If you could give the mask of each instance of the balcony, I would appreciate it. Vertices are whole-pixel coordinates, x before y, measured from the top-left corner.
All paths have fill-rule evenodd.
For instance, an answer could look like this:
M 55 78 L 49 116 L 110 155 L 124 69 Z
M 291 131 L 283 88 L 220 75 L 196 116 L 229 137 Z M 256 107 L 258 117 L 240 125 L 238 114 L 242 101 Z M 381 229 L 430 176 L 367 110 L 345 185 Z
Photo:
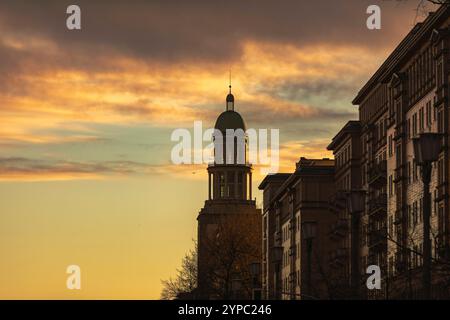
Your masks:
M 339 219 L 338 221 L 331 226 L 330 235 L 330 236 L 332 239 L 341 238 L 345 237 L 348 233 L 348 220 L 346 219 Z
M 368 203 L 368 211 L 369 215 L 373 216 L 381 214 L 386 214 L 387 210 L 387 195 L 386 193 L 382 193 L 370 199 Z
M 337 190 L 334 195 L 331 197 L 329 202 L 331 210 L 335 212 L 338 212 L 346 209 L 347 193 L 347 191 L 341 190 Z
M 401 209 L 397 209 L 395 212 L 394 217 L 394 224 L 398 225 L 402 223 L 403 219 L 403 214 Z
M 379 162 L 380 163 L 372 164 L 368 169 L 368 184 L 376 188 L 379 188 L 383 186 L 386 186 L 387 182 L 386 176 L 387 176 L 387 160 L 383 160 Z
M 395 265 L 396 273 L 400 273 L 406 270 L 407 266 L 406 261 L 403 254 L 399 251 L 395 253 Z
M 281 241 L 281 233 L 280 231 L 276 231 L 274 234 L 274 242 L 276 243 L 280 243 Z
M 379 229 L 369 230 L 368 237 L 368 244 L 369 248 L 376 248 L 381 247 L 387 243 L 387 232 L 386 227 L 383 227 Z
M 335 267 L 341 267 L 348 263 L 349 254 L 348 251 L 350 251 L 346 248 L 338 248 L 330 253 L 330 259 L 329 257 L 330 266 Z
M 437 196 L 435 200 L 438 201 L 445 199 L 446 194 L 445 191 L 445 183 L 442 183 L 438 185 L 437 190 Z

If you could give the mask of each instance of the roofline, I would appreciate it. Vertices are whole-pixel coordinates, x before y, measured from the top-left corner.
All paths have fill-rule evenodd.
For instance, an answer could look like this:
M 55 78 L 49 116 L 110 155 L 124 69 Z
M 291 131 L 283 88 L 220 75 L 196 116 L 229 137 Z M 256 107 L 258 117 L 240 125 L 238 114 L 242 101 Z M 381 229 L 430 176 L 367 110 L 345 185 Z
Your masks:
M 362 88 L 352 102 L 353 105 L 358 105 L 365 99 L 372 88 L 377 84 L 379 80 L 383 80 L 388 75 L 392 73 L 393 69 L 399 65 L 402 60 L 408 53 L 410 49 L 419 43 L 430 29 L 441 19 L 446 16 L 450 10 L 450 5 L 446 4 L 442 4 L 435 13 L 430 13 L 424 21 L 415 25 L 383 63 Z
M 292 184 L 296 183 L 298 179 L 306 175 L 317 175 L 315 176 L 324 175 L 329 175 L 334 178 L 334 169 L 335 167 L 334 160 L 332 165 L 320 166 L 306 166 L 300 167 L 293 172 L 288 179 L 276 190 L 275 195 L 272 199 L 272 201 L 278 199 L 288 187 Z M 317 160 L 324 160 L 322 159 L 314 159 Z M 312 160 L 311 158 L 306 160 Z
M 355 132 L 357 132 L 361 130 L 361 122 L 358 120 L 352 120 L 347 122 L 344 126 L 332 139 L 331 143 L 327 146 L 327 150 L 334 150 L 337 146 L 343 139 L 345 134 L 349 134 Z
M 288 179 L 292 174 L 293 173 L 278 173 L 274 174 L 270 174 L 266 175 L 259 185 L 258 188 L 259 190 L 263 190 L 267 185 L 269 183 L 273 181 L 284 180 Z

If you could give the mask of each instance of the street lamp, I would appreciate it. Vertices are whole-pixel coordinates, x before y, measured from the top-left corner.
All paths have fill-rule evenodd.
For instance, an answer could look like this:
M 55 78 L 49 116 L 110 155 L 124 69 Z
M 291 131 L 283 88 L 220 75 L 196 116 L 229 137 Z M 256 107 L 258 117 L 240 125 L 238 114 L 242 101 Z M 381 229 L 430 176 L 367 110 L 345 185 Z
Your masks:
M 362 190 L 351 190 L 348 194 L 347 201 L 348 209 L 351 214 L 356 213 L 360 213 L 364 211 L 365 203 L 365 199 L 366 191 Z
M 307 294 L 308 296 L 312 296 L 311 276 L 312 272 L 312 257 L 311 259 L 312 251 L 312 242 L 315 237 L 316 237 L 317 227 L 317 223 L 313 221 L 306 221 L 302 223 L 302 238 L 306 241 L 307 251 Z
M 233 294 L 233 298 L 235 299 L 239 299 L 240 295 L 239 293 L 240 293 L 242 286 L 242 280 L 240 279 L 232 279 L 231 282 L 231 289 Z
M 274 293 L 275 297 L 273 298 L 278 300 L 279 296 L 281 281 L 281 265 L 283 254 L 283 247 L 281 246 L 274 246 L 271 251 L 272 255 L 271 259 L 274 264 L 275 269 L 274 280 L 274 289 L 275 287 Z
M 252 295 L 253 300 L 259 300 L 261 299 L 260 294 L 261 290 L 260 285 L 261 267 L 261 263 L 259 262 L 254 262 L 250 264 L 250 268 L 252 279 L 252 289 L 253 297 Z
M 414 155 L 417 164 L 422 167 L 423 195 L 423 272 L 423 276 L 422 280 L 424 299 L 431 299 L 431 251 L 430 228 L 431 202 L 431 196 L 429 191 L 431 178 L 432 163 L 438 160 L 442 145 L 442 135 L 438 133 L 423 133 L 419 135 L 419 138 L 413 138 Z
M 364 211 L 366 191 L 362 190 L 353 190 L 348 193 L 347 198 L 347 205 L 351 220 L 351 286 L 353 295 L 355 299 L 359 299 L 359 283 L 360 279 L 359 256 L 359 234 L 360 214 Z

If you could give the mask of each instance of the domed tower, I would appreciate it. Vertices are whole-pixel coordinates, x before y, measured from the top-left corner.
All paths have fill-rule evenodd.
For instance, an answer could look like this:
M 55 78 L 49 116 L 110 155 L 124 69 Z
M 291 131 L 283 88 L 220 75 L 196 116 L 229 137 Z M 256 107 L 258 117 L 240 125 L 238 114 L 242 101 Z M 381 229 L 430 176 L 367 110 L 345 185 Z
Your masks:
M 198 224 L 198 287 L 196 291 L 197 299 L 231 299 L 230 292 L 225 292 L 223 288 L 231 288 L 231 283 L 224 283 L 223 278 L 216 276 L 231 266 L 223 266 L 223 261 L 228 261 L 225 257 L 233 250 L 238 251 L 231 267 L 235 272 L 226 279 L 243 281 L 242 286 L 249 290 L 238 295 L 239 298 L 252 298 L 248 295 L 253 285 L 246 280 L 244 274 L 250 274 L 249 261 L 256 263 L 260 261 L 261 241 L 261 210 L 256 208 L 255 200 L 252 200 L 252 167 L 247 161 L 247 138 L 245 134 L 246 126 L 244 120 L 234 107 L 235 98 L 230 90 L 226 98 L 226 110 L 220 114 L 215 123 L 214 146 L 214 161 L 208 167 L 208 197 L 197 218 Z M 235 248 L 236 240 L 245 248 Z
M 246 127 L 244 120 L 238 112 L 234 111 L 234 98 L 230 87 L 230 91 L 226 98 L 226 110 L 220 114 L 215 123 L 215 127 L 217 134 L 213 135 L 214 145 L 214 162 L 208 166 L 209 186 L 209 196 L 208 200 L 227 200 L 248 201 L 252 200 L 252 172 L 251 164 L 247 163 L 247 138 L 245 133 Z

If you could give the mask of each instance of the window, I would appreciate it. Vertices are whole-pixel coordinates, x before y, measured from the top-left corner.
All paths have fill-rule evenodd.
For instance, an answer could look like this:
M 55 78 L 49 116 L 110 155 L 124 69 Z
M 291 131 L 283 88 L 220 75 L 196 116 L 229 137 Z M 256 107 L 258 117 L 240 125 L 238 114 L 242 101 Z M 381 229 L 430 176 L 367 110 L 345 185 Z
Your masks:
M 417 160 L 413 159 L 413 182 L 415 182 L 416 181 L 418 177 L 417 176 L 417 166 L 416 161 Z
M 424 129 L 424 109 L 422 106 L 419 110 L 419 130 L 421 133 Z
M 427 102 L 426 107 L 426 122 L 428 127 L 430 127 L 432 122 L 432 118 L 431 105 L 431 100 Z
M 438 184 L 442 184 L 444 180 L 444 173 L 443 166 L 443 162 L 442 160 L 438 160 Z
M 391 237 L 393 234 L 393 216 L 391 216 L 393 215 L 389 216 L 389 233 Z
M 225 177 L 224 173 L 219 173 L 219 177 L 220 193 L 220 197 L 223 198 L 225 197 Z
M 411 205 L 409 205 L 408 204 L 407 209 L 408 225 L 410 229 L 412 226 L 413 216 L 412 214 Z
M 438 119 L 437 117 L 438 125 L 438 131 L 439 133 L 443 133 L 443 127 L 444 129 L 443 121 L 444 117 L 443 116 L 443 112 L 444 111 L 440 110 L 437 115 Z
M 408 170 L 407 174 L 408 178 L 408 184 L 411 184 L 411 161 L 408 161 Z
M 392 135 L 389 135 L 388 150 L 389 157 L 392 157 L 393 153 L 393 145 L 392 147 L 393 142 Z
M 416 225 L 418 221 L 417 216 L 418 214 L 418 210 L 417 201 L 414 201 L 413 206 L 413 225 Z
M 233 172 L 228 172 L 227 175 L 227 189 L 228 187 L 227 193 L 227 197 L 234 197 L 235 195 L 235 188 L 234 190 L 235 184 L 235 173 Z
M 419 200 L 418 215 L 418 221 L 419 223 L 422 222 L 422 218 L 423 218 L 422 214 L 423 206 L 423 198 L 420 198 Z
M 396 166 L 397 168 L 401 166 L 401 145 L 397 145 L 396 148 Z
M 406 128 L 407 134 L 407 139 L 410 139 L 411 137 L 411 121 L 410 117 L 407 121 L 406 126 L 408 127 Z
M 393 194 L 393 179 L 392 175 L 389 175 L 389 196 L 392 196 Z
M 412 135 L 413 137 L 417 135 L 417 114 L 416 112 L 413 116 L 412 123 L 413 121 L 412 126 Z

